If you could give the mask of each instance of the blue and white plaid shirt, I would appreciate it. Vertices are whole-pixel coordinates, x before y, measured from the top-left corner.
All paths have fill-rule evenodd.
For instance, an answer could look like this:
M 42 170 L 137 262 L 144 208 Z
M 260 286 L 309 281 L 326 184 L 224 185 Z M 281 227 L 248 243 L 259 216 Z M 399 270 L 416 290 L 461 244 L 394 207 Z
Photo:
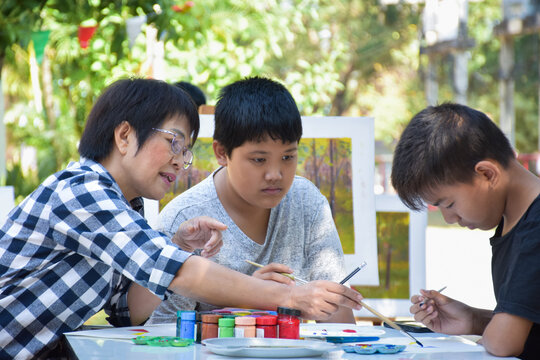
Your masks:
M 77 329 L 90 317 L 103 308 L 109 313 L 112 325 L 123 326 L 131 325 L 127 303 L 127 290 L 133 280 L 162 298 L 180 266 L 191 254 L 181 250 L 162 233 L 152 229 L 144 218 L 125 199 L 117 183 L 101 164 L 83 159 L 69 165 L 66 169 L 48 177 L 36 190 L 11 212 L 0 230 L 0 359 L 9 358 L 26 359 L 44 353 L 54 347 L 63 333 Z

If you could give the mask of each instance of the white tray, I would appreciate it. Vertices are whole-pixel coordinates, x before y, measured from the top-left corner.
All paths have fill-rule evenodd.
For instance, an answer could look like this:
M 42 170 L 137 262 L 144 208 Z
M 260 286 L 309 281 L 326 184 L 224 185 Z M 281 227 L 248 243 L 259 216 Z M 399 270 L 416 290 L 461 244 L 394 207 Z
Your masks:
M 203 340 L 202 343 L 207 349 L 216 354 L 221 355 L 243 357 L 272 358 L 285 358 L 300 357 L 319 356 L 329 351 L 337 349 L 335 345 L 330 343 L 314 340 L 301 340 L 283 339 L 261 338 L 214 338 Z

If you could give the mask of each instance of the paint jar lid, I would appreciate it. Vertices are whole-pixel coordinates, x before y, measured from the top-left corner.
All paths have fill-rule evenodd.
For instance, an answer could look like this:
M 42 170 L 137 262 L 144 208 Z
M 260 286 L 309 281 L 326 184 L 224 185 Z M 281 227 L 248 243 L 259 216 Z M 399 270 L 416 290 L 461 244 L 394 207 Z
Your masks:
M 277 313 L 280 314 L 290 315 L 298 317 L 301 315 L 301 311 L 297 309 L 295 309 L 284 307 L 278 307 L 277 309 Z
M 196 312 L 194 311 L 180 311 L 180 318 L 181 320 L 192 321 L 196 320 Z
M 255 325 L 256 323 L 256 319 L 255 317 L 247 316 L 240 316 L 235 318 L 235 324 L 238 325 Z
M 233 319 L 237 317 L 237 315 L 231 314 L 223 314 L 222 317 L 225 318 L 231 318 Z
M 208 314 L 215 314 L 214 312 L 210 311 L 197 311 L 196 314 L 196 319 L 199 323 L 201 320 L 203 315 Z
M 257 318 L 256 319 L 256 324 L 259 325 L 276 325 L 277 323 L 277 316 L 269 315 L 265 315 L 267 316 L 261 316 Z
M 217 324 L 219 319 L 223 317 L 221 315 L 213 314 L 203 314 L 201 318 L 202 318 L 202 322 L 207 323 L 213 323 Z
M 219 328 L 220 327 L 234 327 L 235 323 L 235 319 L 233 318 L 220 318 L 218 321 Z

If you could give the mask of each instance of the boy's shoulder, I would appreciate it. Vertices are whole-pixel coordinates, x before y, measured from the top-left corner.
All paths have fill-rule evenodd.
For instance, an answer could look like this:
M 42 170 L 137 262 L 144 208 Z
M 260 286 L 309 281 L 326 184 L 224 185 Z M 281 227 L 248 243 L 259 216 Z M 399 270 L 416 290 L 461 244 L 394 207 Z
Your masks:
M 293 183 L 286 197 L 293 200 L 298 199 L 312 200 L 324 197 L 320 191 L 313 182 L 306 178 L 298 175 L 296 175 L 293 181 Z
M 538 195 L 528 207 L 525 212 L 521 219 L 520 223 L 525 222 L 527 228 L 532 227 L 536 228 L 540 228 L 540 195 Z

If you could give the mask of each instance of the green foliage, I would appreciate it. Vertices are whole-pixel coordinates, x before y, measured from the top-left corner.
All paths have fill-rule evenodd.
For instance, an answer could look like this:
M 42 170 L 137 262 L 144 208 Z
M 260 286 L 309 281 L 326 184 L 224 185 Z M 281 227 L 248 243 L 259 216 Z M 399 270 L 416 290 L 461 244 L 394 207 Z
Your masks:
M 17 203 L 21 201 L 28 194 L 32 192 L 39 184 L 37 174 L 33 173 L 28 174 L 24 174 L 20 164 L 16 163 L 7 168 L 6 184 L 14 186 L 15 195 L 15 199 Z
M 188 11 L 174 12 L 173 5 L 182 6 L 185 1 L 107 0 L 4 0 L 0 4 L 0 62 L 2 85 L 6 100 L 6 119 L 9 143 L 10 165 L 18 161 L 17 149 L 20 144 L 33 144 L 38 150 L 40 179 L 78 158 L 76 146 L 90 108 L 104 87 L 120 77 L 148 75 L 145 35 L 150 24 L 156 27 L 159 38 L 165 41 L 165 81 L 187 80 L 199 86 L 208 94 L 209 104 L 214 104 L 222 86 L 246 76 L 261 75 L 279 79 L 290 89 L 303 115 L 342 115 L 375 117 L 375 138 L 391 145 L 413 115 L 425 106 L 422 74 L 425 68 L 425 58 L 419 56 L 418 41 L 422 5 L 410 5 L 405 2 L 384 6 L 377 0 L 330 1 L 326 0 L 261 1 L 241 0 L 200 0 Z M 469 35 L 476 40 L 469 62 L 469 104 L 485 111 L 498 122 L 498 61 L 499 41 L 493 37 L 493 27 L 501 17 L 500 0 L 487 0 L 469 3 Z M 537 140 L 537 117 L 538 47 L 537 34 L 516 38 L 516 138 L 518 150 L 528 152 L 535 151 Z M 51 30 L 45 54 L 46 61 L 40 68 L 42 90 L 49 86 L 50 92 L 42 95 L 49 105 L 42 113 L 36 113 L 30 81 L 28 43 L 33 30 Z M 452 55 L 440 59 L 440 101 L 452 100 L 453 96 L 451 81 Z M 133 48 L 129 49 L 125 25 L 128 18 L 147 15 L 147 21 Z M 88 49 L 80 49 L 77 37 L 78 25 L 98 25 Z M 45 74 L 50 74 L 50 84 L 45 81 Z
M 19 43 L 22 47 L 26 47 L 31 37 L 32 32 L 38 28 L 41 21 L 40 17 L 40 13 L 47 0 L 3 0 L 0 4 L 0 70 L 1 64 L 7 50 L 12 44 Z

